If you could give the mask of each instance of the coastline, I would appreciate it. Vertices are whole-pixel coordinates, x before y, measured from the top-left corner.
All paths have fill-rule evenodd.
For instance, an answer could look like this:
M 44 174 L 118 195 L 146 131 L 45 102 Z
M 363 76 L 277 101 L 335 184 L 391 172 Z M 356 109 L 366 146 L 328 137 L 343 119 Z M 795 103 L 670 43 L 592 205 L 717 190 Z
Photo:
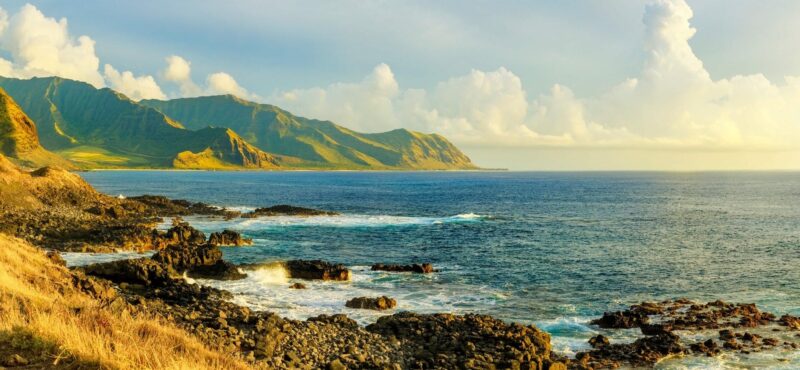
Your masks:
M 352 368 L 451 368 L 455 367 L 573 369 L 608 368 L 618 365 L 650 367 L 663 360 L 678 356 L 707 356 L 726 352 L 767 351 L 771 348 L 798 345 L 790 339 L 775 345 L 773 328 L 788 336 L 800 328 L 797 318 L 788 315 L 778 318 L 751 305 L 720 302 L 699 303 L 686 300 L 644 303 L 598 317 L 593 325 L 611 330 L 641 330 L 641 336 L 633 342 L 614 342 L 595 336 L 590 347 L 568 358 L 553 351 L 550 335 L 535 326 L 504 322 L 487 315 L 421 314 L 389 311 L 374 324 L 363 326 L 343 315 L 322 315 L 303 320 L 289 320 L 269 312 L 253 310 L 233 303 L 230 292 L 194 283 L 195 279 L 234 279 L 253 272 L 254 266 L 236 266 L 223 259 L 219 246 L 189 224 L 178 222 L 167 230 L 153 231 L 155 218 L 206 214 L 218 217 L 271 217 L 288 213 L 307 218 L 332 212 L 295 207 L 265 208 L 257 214 L 231 213 L 203 204 L 174 200 L 156 196 L 120 199 L 97 193 L 77 176 L 65 171 L 52 170 L 34 175 L 10 169 L 3 177 L 22 185 L 18 190 L 39 201 L 28 204 L 10 204 L 3 221 L 18 236 L 54 251 L 106 247 L 127 250 L 151 250 L 157 255 L 74 268 L 65 271 L 80 294 L 89 296 L 113 316 L 156 317 L 156 321 L 176 327 L 214 351 L 234 357 L 248 367 L 287 368 L 303 367 Z M 346 279 L 351 276 L 348 267 L 320 261 L 285 260 L 281 266 L 297 279 Z M 711 329 L 702 342 L 675 333 Z M 49 254 L 54 262 L 41 268 L 60 270 L 57 253 Z M 226 243 L 245 244 L 240 235 L 230 234 Z M 0 200 L 11 201 L 5 195 L 14 194 L 6 184 Z M 373 297 L 363 297 L 370 308 Z M 413 273 L 400 266 L 398 273 Z M 669 320 L 670 327 L 654 319 Z M 291 293 L 307 294 L 302 288 Z M 681 312 L 696 312 L 690 318 Z M 731 330 L 724 335 L 716 330 Z

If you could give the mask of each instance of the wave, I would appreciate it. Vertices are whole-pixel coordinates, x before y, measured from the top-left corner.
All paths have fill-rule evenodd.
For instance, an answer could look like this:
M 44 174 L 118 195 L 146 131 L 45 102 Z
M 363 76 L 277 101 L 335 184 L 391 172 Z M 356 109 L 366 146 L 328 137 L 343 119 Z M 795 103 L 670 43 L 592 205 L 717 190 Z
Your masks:
M 60 252 L 61 256 L 69 267 L 78 266 L 82 266 L 97 263 L 111 262 L 118 260 L 142 258 L 147 257 L 151 257 L 155 252 L 150 251 L 141 253 L 137 252 L 123 252 L 101 253 L 71 252 Z
M 473 213 L 465 213 L 447 217 L 425 217 L 377 215 L 350 214 L 327 216 L 270 216 L 254 218 L 240 218 L 228 220 L 222 220 L 218 218 L 198 217 L 190 217 L 184 218 L 197 228 L 207 230 L 226 229 L 232 229 L 244 231 L 256 231 L 268 229 L 291 227 L 328 227 L 361 228 L 385 227 L 422 226 L 457 223 L 465 223 L 480 222 L 491 218 L 490 217 Z

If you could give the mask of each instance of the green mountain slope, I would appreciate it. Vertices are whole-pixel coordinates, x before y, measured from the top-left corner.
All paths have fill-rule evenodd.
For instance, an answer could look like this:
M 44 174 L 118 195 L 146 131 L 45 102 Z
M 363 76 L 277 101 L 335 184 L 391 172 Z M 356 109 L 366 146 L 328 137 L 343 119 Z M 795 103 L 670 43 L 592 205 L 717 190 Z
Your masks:
M 378 134 L 363 134 L 345 128 L 328 121 L 314 120 L 296 116 L 275 106 L 250 102 L 228 95 L 168 100 L 143 100 L 140 104 L 155 108 L 185 125 L 189 129 L 199 129 L 210 126 L 219 126 L 229 128 L 240 134 L 247 142 L 267 152 L 299 158 L 307 162 L 296 166 L 330 168 L 379 169 L 467 169 L 476 168 L 465 154 L 440 135 L 427 135 L 402 129 Z
M 21 165 L 29 167 L 57 166 L 68 169 L 75 168 L 73 164 L 57 155 L 46 150 L 40 144 L 36 125 L 4 90 L 0 87 L 0 153 L 8 157 Z
M 188 130 L 159 111 L 137 103 L 110 89 L 97 89 L 86 83 L 54 77 L 26 79 L 0 78 L 0 84 L 39 125 L 39 137 L 43 146 L 60 154 L 86 168 L 109 167 L 172 167 L 179 154 L 211 152 L 211 156 L 227 168 L 276 168 L 277 158 L 247 144 L 233 132 L 223 129 Z

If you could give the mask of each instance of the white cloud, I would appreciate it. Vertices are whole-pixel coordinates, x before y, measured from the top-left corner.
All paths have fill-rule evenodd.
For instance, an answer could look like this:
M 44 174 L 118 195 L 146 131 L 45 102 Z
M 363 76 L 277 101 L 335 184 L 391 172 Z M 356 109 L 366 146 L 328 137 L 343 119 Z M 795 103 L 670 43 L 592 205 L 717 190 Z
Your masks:
M 191 62 L 177 55 L 172 55 L 165 59 L 168 66 L 161 72 L 165 79 L 177 85 L 180 92 L 180 97 L 193 97 L 203 95 L 209 95 L 230 94 L 244 99 L 259 100 L 259 96 L 251 93 L 244 88 L 229 74 L 225 72 L 217 72 L 210 74 L 206 77 L 206 83 L 204 88 L 195 83 L 191 77 Z
M 242 88 L 232 76 L 224 72 L 217 72 L 208 75 L 206 80 L 207 86 L 207 91 L 211 94 L 229 94 L 245 98 L 249 97 L 251 94 L 246 89 Z
M 191 63 L 182 57 L 175 55 L 173 55 L 166 58 L 167 66 L 163 73 L 165 79 L 178 85 L 181 97 L 187 97 L 202 95 L 202 89 L 191 80 Z
M 285 91 L 274 94 L 267 100 L 299 114 L 322 119 L 330 119 L 349 127 L 372 132 L 401 127 L 441 133 L 460 144 L 503 146 L 664 147 L 772 149 L 800 146 L 800 77 L 789 77 L 781 83 L 773 83 L 760 74 L 713 80 L 700 59 L 694 54 L 689 41 L 696 31 L 691 25 L 692 10 L 684 0 L 658 0 L 646 7 L 643 18 L 645 62 L 639 74 L 594 97 L 577 97 L 567 86 L 555 85 L 549 92 L 530 100 L 518 76 L 503 67 L 489 72 L 474 70 L 468 74 L 439 83 L 432 90 L 401 89 L 390 68 L 382 63 L 361 82 L 331 84 L 325 87 Z
M 34 6 L 26 3 L 19 12 L 8 18 L 4 10 L 0 21 L 0 47 L 10 53 L 12 61 L 1 61 L 0 71 L 8 75 L 25 78 L 36 76 L 48 76 L 55 75 L 87 82 L 97 87 L 104 87 L 104 80 L 98 70 L 100 62 L 94 51 L 95 42 L 87 36 L 71 37 L 68 30 L 67 20 L 63 18 L 59 20 L 47 17 Z
M 126 95 L 133 100 L 138 101 L 144 99 L 166 99 L 166 95 L 162 91 L 152 76 L 146 75 L 135 77 L 131 71 L 126 71 L 121 73 L 115 69 L 109 64 L 104 65 L 104 75 L 108 83 L 111 88 Z

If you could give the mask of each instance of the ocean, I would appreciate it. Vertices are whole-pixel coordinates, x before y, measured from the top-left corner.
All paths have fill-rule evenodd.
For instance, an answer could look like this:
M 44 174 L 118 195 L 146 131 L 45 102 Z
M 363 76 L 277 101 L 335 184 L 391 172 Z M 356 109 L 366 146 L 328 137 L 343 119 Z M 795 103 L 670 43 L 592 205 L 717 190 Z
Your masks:
M 753 303 L 778 315 L 800 313 L 800 172 L 716 172 L 702 173 L 612 172 L 560 173 L 520 172 L 247 172 L 93 171 L 80 174 L 98 190 L 111 195 L 157 194 L 241 210 L 278 204 L 287 204 L 341 212 L 342 216 L 292 217 L 223 220 L 191 217 L 186 220 L 206 233 L 232 228 L 255 240 L 252 247 L 224 248 L 225 258 L 237 264 L 296 259 L 321 259 L 345 264 L 354 271 L 351 282 L 311 282 L 306 290 L 291 290 L 281 271 L 261 270 L 238 282 L 198 281 L 233 292 L 235 302 L 300 320 L 323 313 L 345 313 L 363 323 L 374 322 L 381 313 L 344 308 L 344 302 L 351 297 L 387 295 L 398 300 L 398 310 L 424 312 L 485 313 L 510 321 L 534 324 L 551 333 L 555 350 L 568 355 L 589 347 L 586 341 L 599 332 L 611 337 L 612 341 L 631 341 L 641 335 L 637 330 L 607 331 L 588 325 L 589 320 L 638 302 L 685 297 L 699 301 L 720 300 Z M 679 358 L 660 362 L 659 368 L 800 368 L 800 353 L 778 350 L 746 355 L 725 355 L 715 358 Z M 431 262 L 439 272 L 430 275 L 396 274 L 368 271 L 372 263 L 414 263 Z M 67 260 L 74 265 L 108 257 L 68 253 Z

